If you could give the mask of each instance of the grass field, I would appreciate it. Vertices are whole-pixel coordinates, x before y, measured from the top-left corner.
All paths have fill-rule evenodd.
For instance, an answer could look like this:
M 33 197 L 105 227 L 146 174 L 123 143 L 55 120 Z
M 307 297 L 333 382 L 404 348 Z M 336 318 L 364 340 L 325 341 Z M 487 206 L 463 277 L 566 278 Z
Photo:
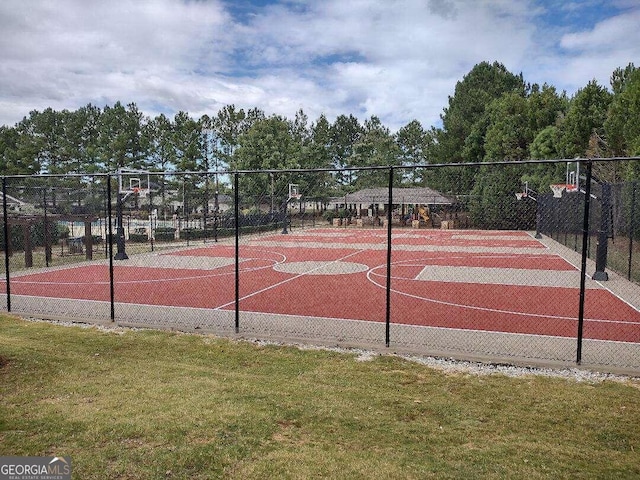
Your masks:
M 533 375 L 518 377 L 446 372 L 390 355 L 372 356 L 366 362 L 354 354 L 225 340 L 209 336 L 152 331 L 101 331 L 95 328 L 74 328 L 1 316 L 0 321 L 0 455 L 71 455 L 75 479 L 228 478 L 528 478 L 640 478 L 640 380 L 581 382 Z

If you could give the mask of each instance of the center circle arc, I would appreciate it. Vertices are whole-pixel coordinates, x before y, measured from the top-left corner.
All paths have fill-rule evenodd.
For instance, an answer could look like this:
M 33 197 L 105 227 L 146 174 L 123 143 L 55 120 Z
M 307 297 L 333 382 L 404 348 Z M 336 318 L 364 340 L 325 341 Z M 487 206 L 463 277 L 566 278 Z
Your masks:
M 330 275 L 351 274 L 369 271 L 369 266 L 362 264 L 353 262 L 333 261 L 328 262 L 324 261 L 303 261 L 301 262 L 287 262 L 278 264 L 274 266 L 274 270 L 285 273 L 300 275 Z

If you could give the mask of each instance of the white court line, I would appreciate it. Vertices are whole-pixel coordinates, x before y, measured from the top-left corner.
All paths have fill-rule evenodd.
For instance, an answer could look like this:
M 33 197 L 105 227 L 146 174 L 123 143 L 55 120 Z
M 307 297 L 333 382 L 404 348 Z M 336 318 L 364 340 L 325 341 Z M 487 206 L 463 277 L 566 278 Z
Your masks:
M 577 321 L 576 316 L 564 316 L 544 314 L 531 313 L 507 310 L 476 306 L 440 300 L 412 294 L 391 288 L 391 291 L 403 296 L 441 305 L 465 309 L 518 316 L 564 320 Z M 585 321 L 597 323 L 612 323 L 622 325 L 640 325 L 640 322 L 625 322 L 617 320 L 611 320 L 591 318 L 584 318 Z M 381 288 L 386 288 L 386 284 L 376 282 L 373 278 L 374 270 L 379 269 L 386 268 L 386 264 L 374 267 L 367 272 L 367 277 L 370 282 Z M 381 278 L 385 277 L 382 275 L 374 274 Z
M 334 264 L 342 261 L 348 258 L 367 251 L 368 250 L 358 250 L 360 251 L 353 252 L 345 256 L 323 264 L 306 272 L 300 274 L 264 288 L 244 296 L 239 299 L 240 301 L 249 298 L 287 283 L 309 274 L 317 270 L 324 269 L 328 267 L 328 265 Z M 232 301 L 214 308 L 216 310 L 217 310 L 236 304 L 235 299 Z
M 584 274 L 588 279 L 596 283 L 603 289 L 610 293 L 619 300 L 621 301 L 634 310 L 640 313 L 640 308 L 639 308 L 628 301 L 623 297 L 615 292 L 604 283 L 598 280 L 593 280 L 588 274 Z M 567 259 L 564 260 L 571 265 L 579 271 L 582 270 Z
M 234 275 L 234 271 L 223 273 L 212 273 L 200 275 L 195 275 L 171 277 L 166 277 L 155 279 L 121 280 L 115 279 L 114 285 L 141 284 L 148 284 L 211 278 L 225 276 Z M 68 286 L 110 285 L 110 281 L 79 282 L 60 282 L 48 281 L 26 280 L 12 280 L 10 284 L 31 285 Z M 282 257 L 281 261 L 266 258 L 254 257 L 245 257 L 238 262 L 242 263 L 254 260 L 264 260 L 272 262 L 264 266 L 242 269 L 241 272 L 251 272 L 271 268 L 286 261 L 286 256 L 276 252 L 268 252 Z M 132 268 L 155 269 L 161 269 L 159 268 L 172 269 L 169 267 L 163 267 L 143 266 L 139 265 L 131 265 Z M 228 264 L 219 266 L 220 269 L 234 264 L 234 262 Z M 130 266 L 128 265 L 117 265 L 120 266 Z M 73 268 L 68 268 L 65 270 L 70 270 Z M 216 269 L 208 269 L 211 271 Z

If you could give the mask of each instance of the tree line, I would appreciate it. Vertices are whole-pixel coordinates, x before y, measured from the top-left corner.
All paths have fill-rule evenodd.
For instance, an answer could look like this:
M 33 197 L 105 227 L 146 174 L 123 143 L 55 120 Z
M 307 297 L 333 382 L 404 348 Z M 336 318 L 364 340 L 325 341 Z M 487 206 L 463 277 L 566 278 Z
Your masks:
M 354 115 L 339 115 L 332 123 L 323 115 L 312 121 L 300 109 L 293 119 L 267 113 L 257 108 L 246 110 L 229 104 L 213 114 L 194 118 L 182 110 L 171 118 L 163 114 L 153 117 L 145 116 L 134 103 L 99 107 L 89 104 L 74 111 L 34 110 L 15 126 L 0 126 L 0 174 L 86 174 L 115 172 L 120 168 L 141 169 L 153 171 L 198 171 L 310 169 L 339 169 L 375 166 L 407 166 L 512 160 L 624 156 L 640 156 L 640 70 L 631 64 L 612 72 L 609 89 L 593 80 L 570 97 L 552 86 L 527 83 L 521 74 L 510 73 L 500 62 L 476 64 L 458 83 L 441 115 L 441 126 L 426 128 L 415 119 L 393 133 L 375 115 L 361 122 Z M 393 182 L 409 186 L 427 185 L 444 193 L 487 196 L 498 184 L 511 191 L 527 179 L 533 187 L 548 189 L 548 183 L 561 183 L 564 175 L 558 166 L 537 166 L 525 170 L 468 168 L 406 169 Z M 388 175 L 380 171 L 343 170 L 323 177 L 315 186 L 316 194 L 338 195 L 361 188 L 384 185 Z M 603 166 L 599 177 L 612 182 L 639 178 L 637 161 L 615 166 Z M 257 189 L 269 189 L 269 179 L 263 179 Z

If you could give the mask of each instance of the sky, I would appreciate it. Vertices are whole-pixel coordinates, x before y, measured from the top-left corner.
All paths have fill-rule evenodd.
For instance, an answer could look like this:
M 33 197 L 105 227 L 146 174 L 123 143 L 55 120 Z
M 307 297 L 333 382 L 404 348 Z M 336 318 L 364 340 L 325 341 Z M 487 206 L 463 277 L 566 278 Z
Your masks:
M 416 119 L 427 129 L 441 124 L 440 117 L 457 84 L 477 63 L 498 61 L 530 83 L 549 84 L 571 95 L 594 79 L 607 88 L 612 71 L 631 63 L 640 66 L 640 0 L 193 0 L 1 0 L 0 5 L 0 125 L 13 126 L 33 110 L 75 110 L 90 103 L 101 108 L 106 105 L 135 103 L 142 112 L 152 117 L 162 113 L 170 117 L 183 110 L 196 119 L 205 114 L 212 116 L 227 104 L 246 109 L 258 107 L 268 115 L 277 114 L 292 119 L 301 108 L 313 123 L 322 113 L 332 122 L 340 114 L 353 115 L 362 121 L 374 115 L 393 131 Z

